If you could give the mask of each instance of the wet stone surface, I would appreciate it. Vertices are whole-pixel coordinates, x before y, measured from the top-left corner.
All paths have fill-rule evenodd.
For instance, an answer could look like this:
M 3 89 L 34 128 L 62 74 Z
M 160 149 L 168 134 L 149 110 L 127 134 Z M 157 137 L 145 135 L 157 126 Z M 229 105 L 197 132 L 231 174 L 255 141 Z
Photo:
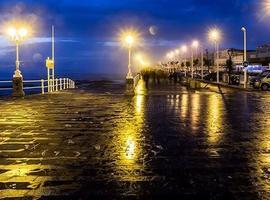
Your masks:
M 178 85 L 155 86 L 146 91 L 141 82 L 138 86 L 136 97 L 124 96 L 124 86 L 119 83 L 103 82 L 95 82 L 90 84 L 84 83 L 79 89 L 61 92 L 48 95 L 33 95 L 20 100 L 4 99 L 0 100 L 0 198 L 33 199 L 91 199 L 95 198 L 120 199 L 154 199 L 167 197 L 181 199 L 268 199 L 270 195 L 270 93 L 250 92 L 224 90 L 220 93 L 213 90 L 190 91 Z

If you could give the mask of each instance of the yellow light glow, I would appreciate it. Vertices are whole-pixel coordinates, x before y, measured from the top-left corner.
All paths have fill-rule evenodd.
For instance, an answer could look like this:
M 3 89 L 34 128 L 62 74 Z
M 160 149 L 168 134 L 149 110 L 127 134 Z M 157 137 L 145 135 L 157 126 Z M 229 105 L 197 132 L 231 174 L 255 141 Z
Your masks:
M 146 67 L 150 65 L 151 64 L 147 61 L 146 56 L 141 54 L 142 53 L 137 53 L 135 56 L 135 58 L 139 63 L 141 66 Z
M 145 86 L 143 81 L 140 80 L 136 88 L 140 86 L 140 92 L 135 95 L 132 102 L 134 111 L 122 109 L 121 116 L 126 117 L 126 120 L 123 120 L 119 118 L 114 119 L 115 128 L 114 126 L 115 137 L 113 137 L 111 142 L 112 144 L 113 151 L 111 151 L 110 157 L 115 160 L 113 177 L 122 181 L 138 181 L 142 180 L 143 176 L 142 174 L 144 170 L 145 166 L 144 162 L 145 150 L 144 145 L 145 115 L 145 96 L 143 92 Z M 128 116 L 132 116 L 132 118 L 127 117 Z
M 134 139 L 130 137 L 130 138 L 127 139 L 126 143 L 126 147 L 125 151 L 126 155 L 126 159 L 131 160 L 133 159 L 135 155 L 136 145 Z
M 180 53 L 179 49 L 177 49 L 173 52 L 177 55 Z
M 19 31 L 19 35 L 22 37 L 26 37 L 28 33 L 27 29 L 25 28 L 20 28 Z
M 127 44 L 131 46 L 134 42 L 134 39 L 131 35 L 127 35 L 129 36 L 126 36 L 125 41 Z
M 26 25 L 18 23 L 11 23 L 6 30 L 6 33 L 9 38 L 13 41 L 18 42 L 20 42 L 26 39 L 30 34 L 30 28 Z
M 222 136 L 221 134 L 224 132 L 223 121 L 222 113 L 224 113 L 224 104 L 223 104 L 220 96 L 213 94 L 208 97 L 207 114 L 208 112 L 206 119 L 206 126 L 208 134 L 208 140 L 209 144 L 213 145 L 218 143 Z
M 187 51 L 187 47 L 188 46 L 184 45 L 181 47 L 181 51 L 184 53 L 188 52 Z
M 212 28 L 214 29 L 210 29 L 208 33 L 208 39 L 213 42 L 219 42 L 221 39 L 221 31 L 217 28 Z
M 15 37 L 17 33 L 16 29 L 12 27 L 8 28 L 8 31 L 7 32 L 10 37 Z
M 165 56 L 169 59 L 173 59 L 174 55 L 174 52 L 170 52 Z
M 126 30 L 122 30 L 120 33 L 120 41 L 123 46 L 126 47 L 130 48 L 136 45 L 137 42 L 138 44 L 139 38 L 139 34 L 136 30 L 132 29 L 128 29 Z
M 199 46 L 199 41 L 195 40 L 192 42 L 192 47 L 194 48 L 198 48 Z
M 258 12 L 261 14 L 259 15 L 261 19 L 262 19 L 270 17 L 270 0 L 263 0 L 261 4 L 262 12 Z

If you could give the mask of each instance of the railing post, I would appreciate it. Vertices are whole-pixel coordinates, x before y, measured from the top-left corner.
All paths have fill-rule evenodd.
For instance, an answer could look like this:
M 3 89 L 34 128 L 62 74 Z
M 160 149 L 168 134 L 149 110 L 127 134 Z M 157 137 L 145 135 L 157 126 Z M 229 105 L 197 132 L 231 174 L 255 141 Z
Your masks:
M 55 80 L 56 84 L 55 82 L 56 90 L 57 92 L 58 90 L 58 79 L 56 78 Z
M 48 84 L 47 82 L 48 86 L 48 93 L 52 92 L 51 91 L 51 79 L 48 79 Z
M 59 89 L 61 92 L 62 88 L 62 78 L 59 79 L 60 81 L 59 87 L 60 85 Z
M 45 93 L 44 88 L 44 80 L 42 78 L 41 83 L 42 94 L 44 94 Z
M 50 92 L 49 87 L 49 83 L 50 85 L 49 80 L 48 78 L 47 83 L 47 92 L 49 93 Z
M 54 92 L 54 86 L 53 79 L 50 79 L 50 91 L 53 92 Z
M 63 81 L 63 88 L 65 91 L 66 87 L 66 78 L 64 78 Z

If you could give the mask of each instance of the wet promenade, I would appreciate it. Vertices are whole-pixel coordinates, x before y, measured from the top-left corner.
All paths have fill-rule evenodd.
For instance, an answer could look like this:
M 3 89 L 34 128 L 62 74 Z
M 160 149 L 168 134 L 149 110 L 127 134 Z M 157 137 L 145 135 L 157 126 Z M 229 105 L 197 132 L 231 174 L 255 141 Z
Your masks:
M 125 87 L 121 83 L 100 82 L 82 84 L 79 89 L 60 92 L 48 95 L 33 95 L 20 100 L 11 100 L 0 99 L 0 198 L 35 199 L 153 199 L 169 197 L 171 199 L 217 199 L 270 199 L 270 93 L 252 92 L 225 90 L 221 93 L 211 90 L 190 91 L 179 85 L 169 85 L 150 88 L 147 92 L 142 83 L 138 85 L 136 97 L 130 97 L 123 95 Z

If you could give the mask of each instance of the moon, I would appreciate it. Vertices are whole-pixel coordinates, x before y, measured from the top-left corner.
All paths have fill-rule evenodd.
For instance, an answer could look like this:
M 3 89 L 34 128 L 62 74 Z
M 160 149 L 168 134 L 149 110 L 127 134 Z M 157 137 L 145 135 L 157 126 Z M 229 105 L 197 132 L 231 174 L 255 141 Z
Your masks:
M 159 29 L 155 26 L 150 26 L 149 29 L 149 33 L 152 35 L 156 35 L 158 30 Z

